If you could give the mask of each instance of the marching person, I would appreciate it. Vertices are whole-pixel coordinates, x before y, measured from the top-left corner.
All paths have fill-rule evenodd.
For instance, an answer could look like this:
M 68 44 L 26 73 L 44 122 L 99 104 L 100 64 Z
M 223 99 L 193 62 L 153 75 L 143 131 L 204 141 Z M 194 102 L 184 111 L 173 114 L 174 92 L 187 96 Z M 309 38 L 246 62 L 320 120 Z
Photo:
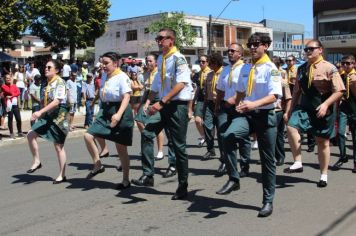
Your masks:
M 340 112 L 338 121 L 338 142 L 339 146 L 340 156 L 339 160 L 333 165 L 334 170 L 339 170 L 342 165 L 348 161 L 346 153 L 346 127 L 348 123 L 352 134 L 353 153 L 354 167 L 352 171 L 354 173 L 356 173 L 356 80 L 355 61 L 355 57 L 352 55 L 347 55 L 342 58 L 341 64 L 344 70 L 344 72 L 341 76 L 346 89 L 340 105 Z
M 59 184 L 67 181 L 65 173 L 66 159 L 66 153 L 64 147 L 65 140 L 69 131 L 68 116 L 69 109 L 67 103 L 67 94 L 65 81 L 59 76 L 61 69 L 61 63 L 55 59 L 47 62 L 45 69 L 45 76 L 47 77 L 48 83 L 45 89 L 44 100 L 44 107 L 38 111 L 37 111 L 32 114 L 31 121 L 35 121 L 27 136 L 28 142 L 33 158 L 32 166 L 26 173 L 32 173 L 42 167 L 39 155 L 39 150 L 37 138 L 40 137 L 48 140 L 54 143 L 54 145 L 58 160 L 60 169 L 60 173 L 56 179 L 54 179 L 53 184 Z
M 88 174 L 87 179 L 91 179 L 98 174 L 104 172 L 105 169 L 100 160 L 99 152 L 94 139 L 97 137 L 115 142 L 116 148 L 120 159 L 123 172 L 123 181 L 117 185 L 116 189 L 122 190 L 130 187 L 129 174 L 129 168 L 130 162 L 127 150 L 127 146 L 132 146 L 133 127 L 134 125 L 131 107 L 129 104 L 131 89 L 131 83 L 129 77 L 119 69 L 120 67 L 119 62 L 121 58 L 116 52 L 108 52 L 102 55 L 102 59 L 103 68 L 107 76 L 100 91 L 101 106 L 94 122 L 88 129 L 84 136 L 85 143 L 92 158 L 94 167 L 92 171 Z
M 323 59 L 322 54 L 323 50 L 322 45 L 318 40 L 310 40 L 304 49 L 307 57 L 307 62 L 302 65 L 298 68 L 298 80 L 293 90 L 292 109 L 289 120 L 287 129 L 288 137 L 294 161 L 294 164 L 284 170 L 285 173 L 290 173 L 303 172 L 300 137 L 300 132 L 304 133 L 311 130 L 316 139 L 318 150 L 318 157 L 321 175 L 317 187 L 327 187 L 327 174 L 330 157 L 330 145 L 329 138 L 333 135 L 335 118 L 334 103 L 340 99 L 345 89 L 341 78 L 336 67 Z M 300 104 L 297 103 L 300 99 Z
M 154 165 L 153 144 L 153 140 L 160 131 L 164 128 L 168 129 L 172 138 L 171 140 L 176 158 L 176 164 L 179 184 L 177 189 L 171 200 L 185 199 L 188 193 L 187 189 L 188 185 L 188 159 L 186 151 L 186 138 L 189 118 L 188 117 L 188 103 L 191 99 L 192 88 L 189 68 L 185 58 L 174 45 L 176 35 L 175 31 L 169 28 L 164 28 L 159 31 L 156 40 L 160 49 L 162 50 L 162 55 L 160 55 L 157 62 L 158 66 L 158 71 L 155 77 L 151 88 L 151 92 L 144 108 L 149 115 L 153 115 L 159 112 L 161 116 L 160 122 L 146 124 L 142 134 L 141 148 L 144 173 L 138 180 L 134 179 L 132 183 L 140 185 L 147 184 L 153 186 Z M 154 99 L 158 93 L 160 100 L 150 107 L 146 106 Z
M 263 205 L 257 217 L 266 217 L 272 214 L 275 189 L 276 174 L 275 155 L 275 149 L 277 130 L 276 114 L 275 113 L 275 103 L 282 95 L 281 80 L 281 76 L 275 65 L 270 60 L 266 52 L 271 43 L 270 37 L 264 34 L 256 33 L 249 37 L 247 45 L 250 51 L 252 58 L 252 66 L 248 65 L 242 68 L 237 84 L 237 92 L 235 104 L 237 111 L 241 114 L 235 118 L 230 126 L 223 135 L 224 144 L 228 161 L 226 163 L 228 169 L 233 169 L 232 162 L 235 166 L 236 155 L 234 155 L 236 140 L 248 136 L 251 131 L 256 132 L 257 136 L 259 152 L 261 161 L 263 194 Z M 234 178 L 230 178 L 220 191 L 224 194 L 240 188 L 237 171 L 235 171 Z

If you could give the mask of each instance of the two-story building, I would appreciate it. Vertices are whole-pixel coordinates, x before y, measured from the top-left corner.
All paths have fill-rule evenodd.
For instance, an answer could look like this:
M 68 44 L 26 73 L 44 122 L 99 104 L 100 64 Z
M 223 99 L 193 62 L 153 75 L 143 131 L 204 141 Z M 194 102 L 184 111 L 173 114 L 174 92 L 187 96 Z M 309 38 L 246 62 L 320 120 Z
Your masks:
M 314 36 L 321 41 L 324 47 L 324 53 L 328 61 L 335 63 L 341 60 L 342 56 L 346 54 L 356 54 L 356 0 L 314 0 L 313 4 L 314 22 Z
M 99 56 L 108 51 L 118 51 L 124 57 L 133 56 L 131 57 L 144 58 L 150 52 L 158 52 L 158 46 L 154 39 L 156 35 L 149 32 L 148 27 L 152 22 L 160 20 L 161 14 L 150 15 L 111 21 L 107 22 L 107 30 L 105 34 L 96 40 L 95 45 L 95 56 L 97 61 Z M 213 51 L 218 51 L 225 55 L 228 45 L 233 42 L 239 42 L 245 46 L 248 38 L 252 34 L 256 32 L 267 33 L 273 38 L 272 29 L 264 26 L 262 23 L 257 23 L 228 19 L 213 19 L 211 30 L 211 45 Z M 186 57 L 190 64 L 195 64 L 199 55 L 207 53 L 208 49 L 209 18 L 202 16 L 185 15 L 185 21 L 192 25 L 192 29 L 196 31 L 197 36 L 193 45 L 189 47 L 184 47 L 181 51 Z M 270 49 L 273 50 L 273 45 Z

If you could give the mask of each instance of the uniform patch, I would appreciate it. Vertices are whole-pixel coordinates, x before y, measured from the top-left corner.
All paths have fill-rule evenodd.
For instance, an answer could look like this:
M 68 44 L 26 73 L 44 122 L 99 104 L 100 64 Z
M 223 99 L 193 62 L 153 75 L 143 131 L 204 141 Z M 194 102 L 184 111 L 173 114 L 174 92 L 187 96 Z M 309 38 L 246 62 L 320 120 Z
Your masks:
M 187 64 L 187 63 L 184 57 L 177 57 L 176 61 L 176 65 L 178 66 L 182 65 Z
M 271 79 L 273 82 L 280 82 L 280 77 L 278 76 L 272 76 Z
M 271 76 L 280 76 L 280 71 L 273 69 L 271 72 Z
M 338 73 L 338 69 L 335 67 L 334 66 L 331 70 L 332 73 L 335 74 L 333 73 Z

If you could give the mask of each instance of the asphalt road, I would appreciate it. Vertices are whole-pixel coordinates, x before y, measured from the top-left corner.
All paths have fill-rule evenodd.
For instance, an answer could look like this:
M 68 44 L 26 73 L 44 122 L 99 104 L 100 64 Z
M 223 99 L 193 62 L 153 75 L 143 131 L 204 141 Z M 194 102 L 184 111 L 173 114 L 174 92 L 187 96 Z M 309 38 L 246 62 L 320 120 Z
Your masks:
M 156 163 L 155 187 L 151 188 L 139 187 L 134 186 L 123 192 L 119 192 L 113 188 L 121 179 L 122 173 L 117 172 L 115 168 L 118 163 L 114 150 L 114 146 L 110 143 L 110 157 L 102 160 L 107 170 L 91 180 L 84 179 L 92 165 L 82 137 L 73 137 L 67 140 L 65 147 L 68 158 L 67 177 L 69 182 L 58 185 L 52 185 L 52 179 L 58 175 L 58 164 L 52 143 L 40 142 L 40 152 L 43 168 L 32 174 L 25 174 L 31 163 L 30 153 L 26 142 L 1 147 L 0 196 L 0 235 L 356 235 L 356 174 L 351 173 L 352 163 L 351 159 L 339 172 L 329 171 L 328 187 L 320 189 L 315 186 L 319 178 L 319 173 L 316 154 L 303 152 L 304 158 L 304 173 L 290 175 L 284 174 L 283 170 L 287 165 L 277 168 L 277 187 L 273 215 L 267 218 L 257 218 L 258 211 L 262 205 L 262 192 L 260 166 L 255 163 L 258 158 L 258 151 L 252 151 L 251 173 L 249 177 L 241 179 L 241 189 L 226 196 L 214 194 L 227 180 L 227 176 L 216 178 L 214 174 L 219 164 L 218 160 L 201 161 L 199 157 L 206 152 L 206 148 L 196 147 L 198 135 L 192 122 L 188 132 L 188 150 L 190 161 L 189 196 L 187 201 L 171 201 L 170 199 L 177 186 L 177 177 L 163 179 L 161 175 L 167 166 L 167 158 Z M 141 174 L 139 135 L 136 129 L 134 145 L 128 149 L 131 157 L 131 178 L 138 178 Z M 332 164 L 338 159 L 338 148 L 332 147 Z M 292 162 L 291 153 L 287 152 L 287 163 Z

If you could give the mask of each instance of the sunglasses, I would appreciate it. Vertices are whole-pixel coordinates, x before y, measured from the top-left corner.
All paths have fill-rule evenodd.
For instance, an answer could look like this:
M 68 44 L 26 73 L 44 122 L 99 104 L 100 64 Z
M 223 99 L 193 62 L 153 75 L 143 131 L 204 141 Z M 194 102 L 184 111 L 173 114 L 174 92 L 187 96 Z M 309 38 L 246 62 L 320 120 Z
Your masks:
M 234 53 L 238 51 L 239 50 L 229 49 L 226 51 L 229 53 Z
M 354 63 L 350 62 L 344 61 L 346 62 L 341 62 L 341 65 L 346 65 L 348 66 Z
M 51 70 L 52 66 L 47 66 L 45 67 L 47 70 Z
M 163 40 L 170 38 L 170 36 L 157 36 L 155 39 L 155 40 L 157 43 L 162 41 Z
M 249 42 L 251 43 L 247 43 L 247 47 L 250 49 L 251 49 L 253 45 L 254 48 L 257 48 L 261 45 L 263 44 L 260 42 Z
M 284 60 L 287 62 L 291 62 L 293 60 L 286 59 L 288 60 Z
M 303 52 L 309 53 L 307 52 L 312 52 L 316 49 L 321 48 L 319 47 L 307 47 L 303 49 L 305 51 Z
M 202 60 L 198 61 L 203 64 L 205 64 L 207 61 Z

